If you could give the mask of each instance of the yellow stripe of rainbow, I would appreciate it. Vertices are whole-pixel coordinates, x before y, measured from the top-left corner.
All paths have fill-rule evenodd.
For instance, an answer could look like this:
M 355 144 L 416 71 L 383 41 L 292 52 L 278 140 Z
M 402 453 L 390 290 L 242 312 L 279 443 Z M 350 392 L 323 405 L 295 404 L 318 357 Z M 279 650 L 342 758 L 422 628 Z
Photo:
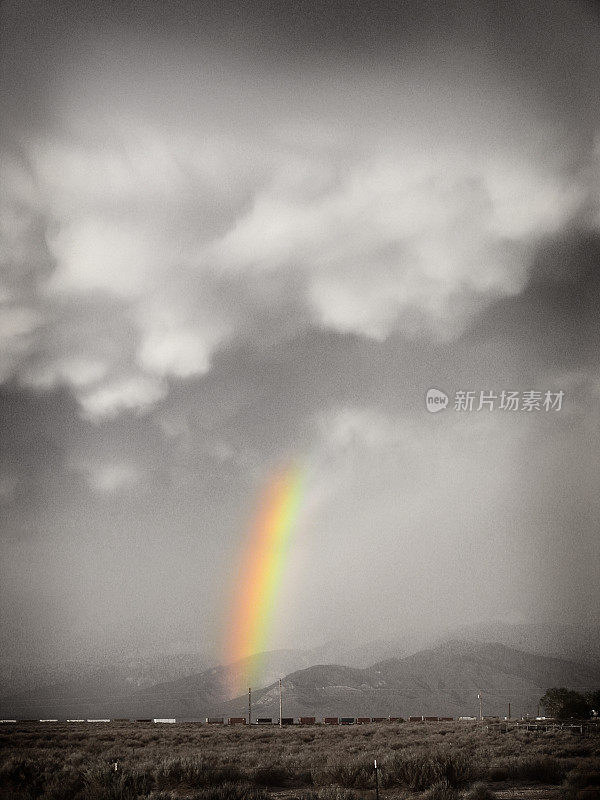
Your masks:
M 243 560 L 239 586 L 236 591 L 227 645 L 227 662 L 232 663 L 264 651 L 268 648 L 276 601 L 278 597 L 287 557 L 288 549 L 300 506 L 302 486 L 302 470 L 295 465 L 275 473 L 267 486 L 250 534 Z M 253 683 L 253 676 L 250 672 L 245 676 L 247 680 L 239 686 L 240 691 Z M 251 671 L 256 673 L 258 665 Z

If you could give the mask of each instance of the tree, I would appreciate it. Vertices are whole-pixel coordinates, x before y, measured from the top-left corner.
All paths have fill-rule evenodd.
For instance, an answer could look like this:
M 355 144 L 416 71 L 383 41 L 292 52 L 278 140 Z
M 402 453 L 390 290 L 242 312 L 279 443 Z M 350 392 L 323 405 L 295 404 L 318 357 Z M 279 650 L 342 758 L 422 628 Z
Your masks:
M 589 718 L 590 714 L 590 706 L 585 696 L 575 691 L 560 686 L 560 688 L 549 688 L 546 693 L 539 701 L 544 708 L 547 715 L 560 719 L 566 719 L 574 717 L 581 718 Z
M 596 715 L 600 715 L 600 689 L 589 692 L 585 696 L 588 703 L 590 709 L 590 713 L 594 713 Z

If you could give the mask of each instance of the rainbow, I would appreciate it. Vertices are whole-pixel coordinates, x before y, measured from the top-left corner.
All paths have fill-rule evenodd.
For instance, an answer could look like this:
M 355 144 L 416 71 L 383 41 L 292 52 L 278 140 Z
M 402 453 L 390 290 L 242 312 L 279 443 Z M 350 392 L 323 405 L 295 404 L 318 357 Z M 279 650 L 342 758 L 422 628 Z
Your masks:
M 278 597 L 286 562 L 289 544 L 297 521 L 302 493 L 303 475 L 300 466 L 294 465 L 277 472 L 269 481 L 263 494 L 245 548 L 237 579 L 226 641 L 226 663 L 231 664 L 267 650 L 276 601 Z M 239 676 L 239 689 L 243 690 L 252 684 L 254 675 L 261 665 L 254 663 L 245 674 Z

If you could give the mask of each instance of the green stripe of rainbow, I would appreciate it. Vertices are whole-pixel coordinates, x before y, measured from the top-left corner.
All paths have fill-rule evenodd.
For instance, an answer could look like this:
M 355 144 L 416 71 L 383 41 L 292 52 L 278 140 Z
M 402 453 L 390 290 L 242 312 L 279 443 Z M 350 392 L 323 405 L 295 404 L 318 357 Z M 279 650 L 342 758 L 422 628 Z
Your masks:
M 302 492 L 303 478 L 302 470 L 296 464 L 275 474 L 267 485 L 249 536 L 241 567 L 238 586 L 236 590 L 226 646 L 227 663 L 233 663 L 266 650 L 273 620 L 275 605 L 279 593 L 291 538 L 299 512 Z M 252 684 L 253 674 L 259 666 L 255 665 L 254 669 L 240 679 L 248 679 L 238 688 L 243 689 Z

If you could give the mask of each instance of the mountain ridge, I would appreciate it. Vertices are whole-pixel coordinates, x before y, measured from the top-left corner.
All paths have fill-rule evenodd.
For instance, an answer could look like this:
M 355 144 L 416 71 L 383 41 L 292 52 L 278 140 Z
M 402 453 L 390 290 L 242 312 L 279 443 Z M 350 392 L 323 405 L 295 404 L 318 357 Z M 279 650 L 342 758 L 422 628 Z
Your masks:
M 319 665 L 290 674 L 283 679 L 283 693 L 286 715 L 333 715 L 396 716 L 431 715 L 450 716 L 475 715 L 478 711 L 477 694 L 483 693 L 486 714 L 505 716 L 510 701 L 515 715 L 536 713 L 539 700 L 547 688 L 554 685 L 566 685 L 576 690 L 589 690 L 600 684 L 600 668 L 595 669 L 572 661 L 530 654 L 495 643 L 476 645 L 452 641 L 401 659 L 388 659 L 361 671 L 336 665 Z M 254 704 L 257 715 L 272 716 L 277 714 L 278 698 L 273 685 L 256 693 Z M 229 714 L 242 713 L 242 697 L 226 705 Z
M 250 668 L 258 667 L 264 682 L 253 689 L 253 705 L 261 716 L 278 716 L 278 691 L 273 695 L 279 676 L 284 676 L 284 691 L 295 714 L 312 715 L 343 713 L 375 716 L 425 714 L 455 716 L 479 712 L 473 699 L 481 689 L 489 695 L 488 713 L 504 715 L 511 700 L 514 713 L 536 713 L 538 700 L 549 686 L 565 685 L 578 690 L 596 688 L 600 681 L 598 665 L 569 659 L 532 653 L 500 643 L 448 639 L 406 655 L 379 659 L 363 667 L 310 661 L 344 649 L 336 642 L 306 651 L 283 650 L 257 655 L 231 665 L 221 665 L 181 675 L 175 678 L 134 686 L 119 673 L 112 676 L 104 669 L 75 680 L 38 687 L 31 691 L 3 695 L 0 715 L 24 717 L 163 717 L 196 718 L 220 714 L 243 715 L 247 714 L 247 693 L 236 696 Z M 373 649 L 372 656 L 393 652 L 394 644 L 382 642 Z M 356 662 L 361 664 L 367 651 L 364 645 L 356 650 Z

